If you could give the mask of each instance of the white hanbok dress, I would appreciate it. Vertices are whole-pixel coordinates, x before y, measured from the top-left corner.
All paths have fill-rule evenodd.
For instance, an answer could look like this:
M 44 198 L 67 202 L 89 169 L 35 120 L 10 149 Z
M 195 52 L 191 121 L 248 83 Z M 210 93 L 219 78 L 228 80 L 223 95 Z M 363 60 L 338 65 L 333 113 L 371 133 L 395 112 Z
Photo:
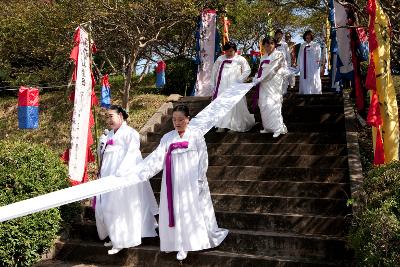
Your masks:
M 160 247 L 160 251 L 196 251 L 216 247 L 224 240 L 229 230 L 218 228 L 207 180 L 206 175 L 208 167 L 208 156 L 206 144 L 203 136 L 195 130 L 187 129 L 182 137 L 174 130 L 164 135 L 161 140 L 159 145 L 143 162 L 138 170 L 136 178 L 143 180 L 149 179 L 164 168 L 160 196 L 159 223 Z M 180 148 L 176 149 L 171 152 L 172 164 L 171 162 L 172 184 L 173 213 L 175 224 L 172 228 L 169 225 L 169 215 L 166 179 L 166 154 L 169 149 L 170 145 L 179 142 L 188 142 L 187 148 Z
M 291 57 L 290 50 L 288 45 L 285 41 L 281 40 L 277 45 L 276 50 L 282 52 L 285 58 L 287 66 L 291 66 Z M 285 79 L 282 84 L 282 88 L 283 94 L 286 94 L 290 82 L 289 78 L 287 79 Z M 292 78 L 291 76 L 290 79 Z
M 96 219 L 96 224 L 99 237 L 103 241 L 108 235 L 114 247 L 119 249 L 133 247 L 141 244 L 141 237 L 152 237 L 157 236 L 155 229 L 157 225 L 154 215 L 158 213 L 158 207 L 150 183 L 148 181 L 115 191 L 103 194 L 96 197 L 95 215 Z M 112 175 L 119 176 L 125 176 L 135 168 L 135 165 L 142 162 L 139 134 L 124 122 L 115 134 L 113 130 L 108 133 L 107 138 L 108 143 L 102 153 L 102 159 L 100 177 L 104 177 Z
M 300 48 L 297 62 L 300 70 L 299 85 L 299 94 L 322 94 L 322 87 L 320 75 L 321 53 L 321 49 L 319 44 L 315 42 L 311 42 L 309 43 L 303 43 Z
M 244 82 L 251 73 L 250 67 L 246 59 L 240 55 L 236 55 L 232 58 L 228 58 L 224 55 L 219 57 L 213 65 L 212 76 L 212 83 L 214 86 L 214 91 L 216 98 L 234 82 Z M 219 121 L 216 125 L 216 127 L 223 128 L 227 128 L 234 131 L 243 132 L 250 130 L 255 124 L 255 120 L 254 115 L 249 112 L 246 99 L 244 96 L 230 112 Z
M 258 103 L 260 110 L 263 128 L 268 132 L 279 133 L 283 134 L 288 132 L 283 120 L 282 113 L 281 113 L 283 98 L 283 94 L 282 87 L 283 81 L 289 77 L 285 58 L 282 52 L 275 50 L 269 55 L 264 55 L 260 60 L 260 68 L 262 68 L 261 76 L 256 80 L 260 85 Z

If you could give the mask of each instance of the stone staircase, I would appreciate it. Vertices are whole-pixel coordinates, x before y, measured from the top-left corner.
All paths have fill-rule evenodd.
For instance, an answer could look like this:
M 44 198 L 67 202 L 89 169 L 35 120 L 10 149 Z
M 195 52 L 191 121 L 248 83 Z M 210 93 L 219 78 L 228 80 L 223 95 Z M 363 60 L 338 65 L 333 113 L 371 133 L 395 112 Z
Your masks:
M 230 230 L 230 234 L 219 248 L 198 252 L 190 252 L 187 259 L 180 265 L 187 266 L 347 266 L 352 265 L 352 252 L 346 248 L 346 234 L 349 223 L 347 216 L 352 210 L 345 205 L 350 193 L 348 158 L 342 96 L 331 94 L 301 96 L 291 92 L 285 99 L 283 108 L 284 117 L 289 133 L 274 139 L 271 134 L 259 134 L 260 124 L 256 125 L 252 131 L 245 133 L 217 133 L 212 130 L 205 136 L 209 154 L 208 180 L 219 226 Z M 107 250 L 98 239 L 92 209 L 86 208 L 84 221 L 74 226 L 67 239 L 57 242 L 57 261 L 43 262 L 37 266 L 73 266 L 72 262 L 88 264 L 79 266 L 179 266 L 175 253 L 168 254 L 159 252 L 159 242 L 157 238 L 145 238 L 141 246 L 123 250 L 119 254 L 111 256 L 107 255 Z M 162 122 L 155 127 L 155 131 L 147 134 L 147 142 L 141 146 L 144 155 L 154 150 L 163 134 L 172 129 L 171 110 L 162 117 Z M 186 97 L 173 104 L 183 103 L 189 105 L 193 116 L 209 103 L 209 99 Z M 161 178 L 160 174 L 150 180 L 157 197 L 160 188 Z

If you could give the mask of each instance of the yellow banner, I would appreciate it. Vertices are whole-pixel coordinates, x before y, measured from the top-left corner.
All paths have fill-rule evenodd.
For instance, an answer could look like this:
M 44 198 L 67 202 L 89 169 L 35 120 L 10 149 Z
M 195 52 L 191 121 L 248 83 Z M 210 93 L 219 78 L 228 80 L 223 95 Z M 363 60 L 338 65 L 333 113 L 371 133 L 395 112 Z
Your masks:
M 398 113 L 398 109 L 395 90 L 391 74 L 390 63 L 390 36 L 389 21 L 378 1 L 376 1 L 376 12 L 375 29 L 378 42 L 378 48 L 374 52 L 374 61 L 376 69 L 376 79 L 377 91 L 379 100 L 381 116 L 383 121 L 382 132 L 385 156 L 385 164 L 399 159 L 399 134 Z M 376 130 L 374 127 L 373 131 L 374 137 L 376 134 Z

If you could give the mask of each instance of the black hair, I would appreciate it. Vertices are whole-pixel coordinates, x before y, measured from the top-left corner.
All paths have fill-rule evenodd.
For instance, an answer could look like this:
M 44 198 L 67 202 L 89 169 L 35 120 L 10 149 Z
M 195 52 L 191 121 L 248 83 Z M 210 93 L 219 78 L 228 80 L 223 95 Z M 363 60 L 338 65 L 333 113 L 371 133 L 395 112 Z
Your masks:
M 273 42 L 275 45 L 276 47 L 277 42 L 278 41 L 274 38 L 268 36 L 266 37 L 262 40 L 262 45 L 265 45 L 267 43 L 269 44 Z
M 182 112 L 186 117 L 190 117 L 190 114 L 188 106 L 181 104 L 178 105 L 173 108 L 173 112 Z
M 283 35 L 283 31 L 281 29 L 277 29 L 275 32 L 275 35 L 279 33 Z
M 292 36 L 290 32 L 287 32 L 286 31 L 285 36 L 289 36 L 292 37 Z
M 111 105 L 109 108 L 109 110 L 112 110 L 117 111 L 118 114 L 121 113 L 123 117 L 124 120 L 126 120 L 129 116 L 125 109 L 123 108 L 119 105 Z
M 225 44 L 223 47 L 223 51 L 226 51 L 232 48 L 233 48 L 236 53 L 237 49 L 237 45 L 233 42 L 230 41 L 226 43 Z
M 311 36 L 311 40 L 314 40 L 314 35 L 312 31 L 311 30 L 307 30 L 303 35 L 303 39 L 305 42 L 306 39 L 306 37 L 309 33 Z

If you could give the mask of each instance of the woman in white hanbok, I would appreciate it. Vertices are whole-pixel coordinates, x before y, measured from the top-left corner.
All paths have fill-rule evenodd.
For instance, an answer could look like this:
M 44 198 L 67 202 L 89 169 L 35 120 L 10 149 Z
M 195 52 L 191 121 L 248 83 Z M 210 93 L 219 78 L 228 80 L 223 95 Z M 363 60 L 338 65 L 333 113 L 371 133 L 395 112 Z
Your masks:
M 223 46 L 225 54 L 219 57 L 214 63 L 212 71 L 212 83 L 214 86 L 213 100 L 220 95 L 235 82 L 243 82 L 247 79 L 251 72 L 250 66 L 245 58 L 239 55 L 236 55 L 237 49 L 236 44 L 232 42 L 228 42 Z M 242 132 L 250 130 L 255 124 L 255 120 L 254 115 L 250 113 L 247 106 L 247 102 L 245 97 L 243 97 L 230 112 L 221 119 L 216 125 L 219 129 L 216 131 L 223 132 L 226 128 L 233 131 Z
M 208 157 L 206 144 L 203 136 L 198 131 L 188 128 L 189 118 L 189 109 L 182 104 L 173 109 L 173 122 L 175 129 L 163 136 L 158 147 L 145 159 L 136 173 L 140 180 L 149 179 L 163 169 L 160 197 L 159 224 L 160 250 L 165 252 L 178 251 L 177 259 L 182 260 L 186 258 L 188 251 L 196 251 L 216 247 L 224 240 L 228 233 L 225 229 L 218 228 L 208 185 L 206 174 L 208 167 Z
M 100 239 L 103 240 L 108 236 L 111 242 L 105 242 L 105 246 L 113 246 L 108 252 L 109 255 L 117 253 L 122 249 L 136 246 L 141 244 L 141 237 L 152 237 L 157 236 L 155 229 L 157 225 L 154 215 L 158 213 L 158 207 L 150 183 L 147 181 L 142 183 L 115 191 L 103 194 L 96 197 L 95 213 L 97 230 Z M 107 135 L 105 143 L 100 151 L 101 159 L 100 178 L 112 175 L 119 176 L 125 176 L 135 168 L 135 165 L 142 161 L 139 135 L 135 130 L 127 125 L 125 121 L 129 115 L 119 106 L 111 106 L 107 113 L 107 123 L 111 130 Z
M 287 129 L 283 121 L 282 113 L 281 113 L 283 98 L 283 92 L 282 85 L 284 81 L 288 79 L 289 75 L 284 54 L 276 49 L 276 39 L 266 37 L 262 43 L 265 49 L 266 53 L 260 60 L 260 64 L 257 77 L 252 80 L 257 84 L 259 92 L 258 104 L 260 109 L 262 124 L 264 129 L 259 132 L 264 133 L 268 133 L 272 132 L 274 138 L 278 137 L 279 135 L 287 133 Z
M 303 38 L 306 41 L 301 45 L 297 61 L 300 72 L 299 83 L 299 94 L 322 94 L 322 88 L 320 75 L 321 57 L 321 48 L 319 44 L 313 41 L 314 37 L 312 31 L 309 30 L 304 33 Z
M 283 33 L 281 29 L 279 29 L 275 31 L 275 39 L 277 43 L 276 46 L 276 50 L 282 52 L 286 61 L 287 66 L 290 66 L 291 60 L 291 56 L 288 44 L 283 40 Z M 286 95 L 289 84 L 289 79 L 284 79 L 282 85 L 282 91 L 284 95 L 285 93 Z

